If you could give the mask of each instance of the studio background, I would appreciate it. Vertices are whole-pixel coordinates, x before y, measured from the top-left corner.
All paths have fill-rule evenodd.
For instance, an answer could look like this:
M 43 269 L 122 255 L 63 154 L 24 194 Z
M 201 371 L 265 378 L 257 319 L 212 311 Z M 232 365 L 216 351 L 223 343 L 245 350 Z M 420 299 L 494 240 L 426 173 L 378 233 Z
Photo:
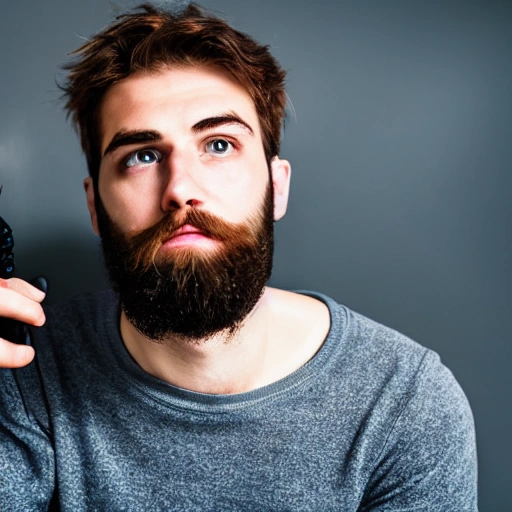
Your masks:
M 503 512 L 511 510 L 512 411 L 510 406 L 512 338 L 512 1 L 322 0 L 314 3 L 300 0 L 205 0 L 202 4 L 223 14 L 234 26 L 271 45 L 274 54 L 288 71 L 288 93 L 292 101 L 281 155 L 291 161 L 293 170 L 291 200 L 287 217 L 277 224 L 273 285 L 291 289 L 311 289 L 325 292 L 344 304 L 402 332 L 438 352 L 466 391 L 474 413 L 478 439 L 480 511 Z M 4 8 L 0 20 L 0 184 L 5 185 L 0 201 L 0 215 L 12 226 L 16 242 L 15 253 L 20 277 L 47 276 L 50 283 L 49 304 L 79 292 L 107 287 L 96 238 L 91 231 L 81 185 L 87 171 L 74 133 L 66 121 L 55 80 L 64 76 L 58 69 L 70 51 L 109 22 L 117 10 L 135 2 L 98 0 L 19 0 Z

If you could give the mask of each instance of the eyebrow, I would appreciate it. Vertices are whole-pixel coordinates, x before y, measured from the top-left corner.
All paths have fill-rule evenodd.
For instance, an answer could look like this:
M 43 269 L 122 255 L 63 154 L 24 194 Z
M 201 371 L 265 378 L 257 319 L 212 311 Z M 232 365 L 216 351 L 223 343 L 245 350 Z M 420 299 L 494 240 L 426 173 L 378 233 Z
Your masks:
M 130 131 L 126 130 L 121 130 L 115 134 L 111 141 L 108 145 L 103 154 L 103 157 L 122 146 L 134 144 L 158 141 L 162 139 L 162 135 L 158 132 L 149 130 L 134 130 Z
M 254 135 L 254 132 L 250 125 L 241 119 L 240 117 L 233 113 L 228 113 L 206 118 L 198 122 L 192 126 L 192 132 L 197 133 L 223 125 L 230 124 L 236 124 L 242 127 L 252 135 Z

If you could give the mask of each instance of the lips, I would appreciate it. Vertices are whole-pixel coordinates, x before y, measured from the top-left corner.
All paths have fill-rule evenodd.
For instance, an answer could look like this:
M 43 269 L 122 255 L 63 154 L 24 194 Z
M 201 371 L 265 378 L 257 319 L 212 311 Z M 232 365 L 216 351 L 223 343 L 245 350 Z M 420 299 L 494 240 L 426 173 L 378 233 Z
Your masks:
M 165 249 L 189 247 L 205 247 L 215 246 L 218 242 L 205 232 L 191 225 L 185 225 L 174 231 L 163 243 L 163 248 Z
M 169 238 L 166 240 L 171 240 L 176 238 L 179 237 L 187 235 L 198 235 L 207 236 L 206 234 L 199 229 L 189 225 L 185 225 L 173 232 Z

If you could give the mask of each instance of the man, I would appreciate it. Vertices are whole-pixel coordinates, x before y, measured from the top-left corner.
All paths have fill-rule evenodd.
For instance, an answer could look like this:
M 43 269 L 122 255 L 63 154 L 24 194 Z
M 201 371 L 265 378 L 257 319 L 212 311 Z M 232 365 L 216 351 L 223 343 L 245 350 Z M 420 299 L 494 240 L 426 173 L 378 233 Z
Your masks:
M 65 86 L 67 108 L 78 127 L 90 174 L 84 184 L 93 228 L 101 237 L 105 260 L 114 291 L 82 296 L 45 313 L 39 305 L 45 294 L 18 279 L 0 281 L 0 315 L 44 327 L 31 331 L 31 348 L 2 343 L 1 363 L 0 380 L 0 503 L 5 510 L 195 510 L 393 510 L 476 511 L 476 473 L 472 415 L 462 391 L 434 353 L 315 292 L 295 293 L 268 288 L 273 248 L 273 223 L 286 213 L 291 165 L 279 157 L 280 135 L 285 106 L 284 73 L 266 48 L 193 5 L 174 13 L 147 6 L 122 17 L 79 49 Z

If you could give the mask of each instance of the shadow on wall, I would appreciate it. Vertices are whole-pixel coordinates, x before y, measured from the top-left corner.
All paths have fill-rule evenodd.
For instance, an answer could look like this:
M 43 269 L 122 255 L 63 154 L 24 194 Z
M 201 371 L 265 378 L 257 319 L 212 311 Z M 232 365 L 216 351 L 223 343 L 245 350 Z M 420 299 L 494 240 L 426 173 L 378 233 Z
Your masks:
M 81 292 L 105 289 L 109 286 L 105 271 L 98 239 L 94 238 L 87 240 L 82 233 L 74 235 L 67 232 L 53 233 L 52 238 L 46 238 L 42 240 L 34 240 L 17 245 L 15 249 L 16 265 L 16 276 L 28 280 L 43 276 L 48 280 L 49 286 L 48 294 L 44 304 L 49 305 L 62 301 Z

